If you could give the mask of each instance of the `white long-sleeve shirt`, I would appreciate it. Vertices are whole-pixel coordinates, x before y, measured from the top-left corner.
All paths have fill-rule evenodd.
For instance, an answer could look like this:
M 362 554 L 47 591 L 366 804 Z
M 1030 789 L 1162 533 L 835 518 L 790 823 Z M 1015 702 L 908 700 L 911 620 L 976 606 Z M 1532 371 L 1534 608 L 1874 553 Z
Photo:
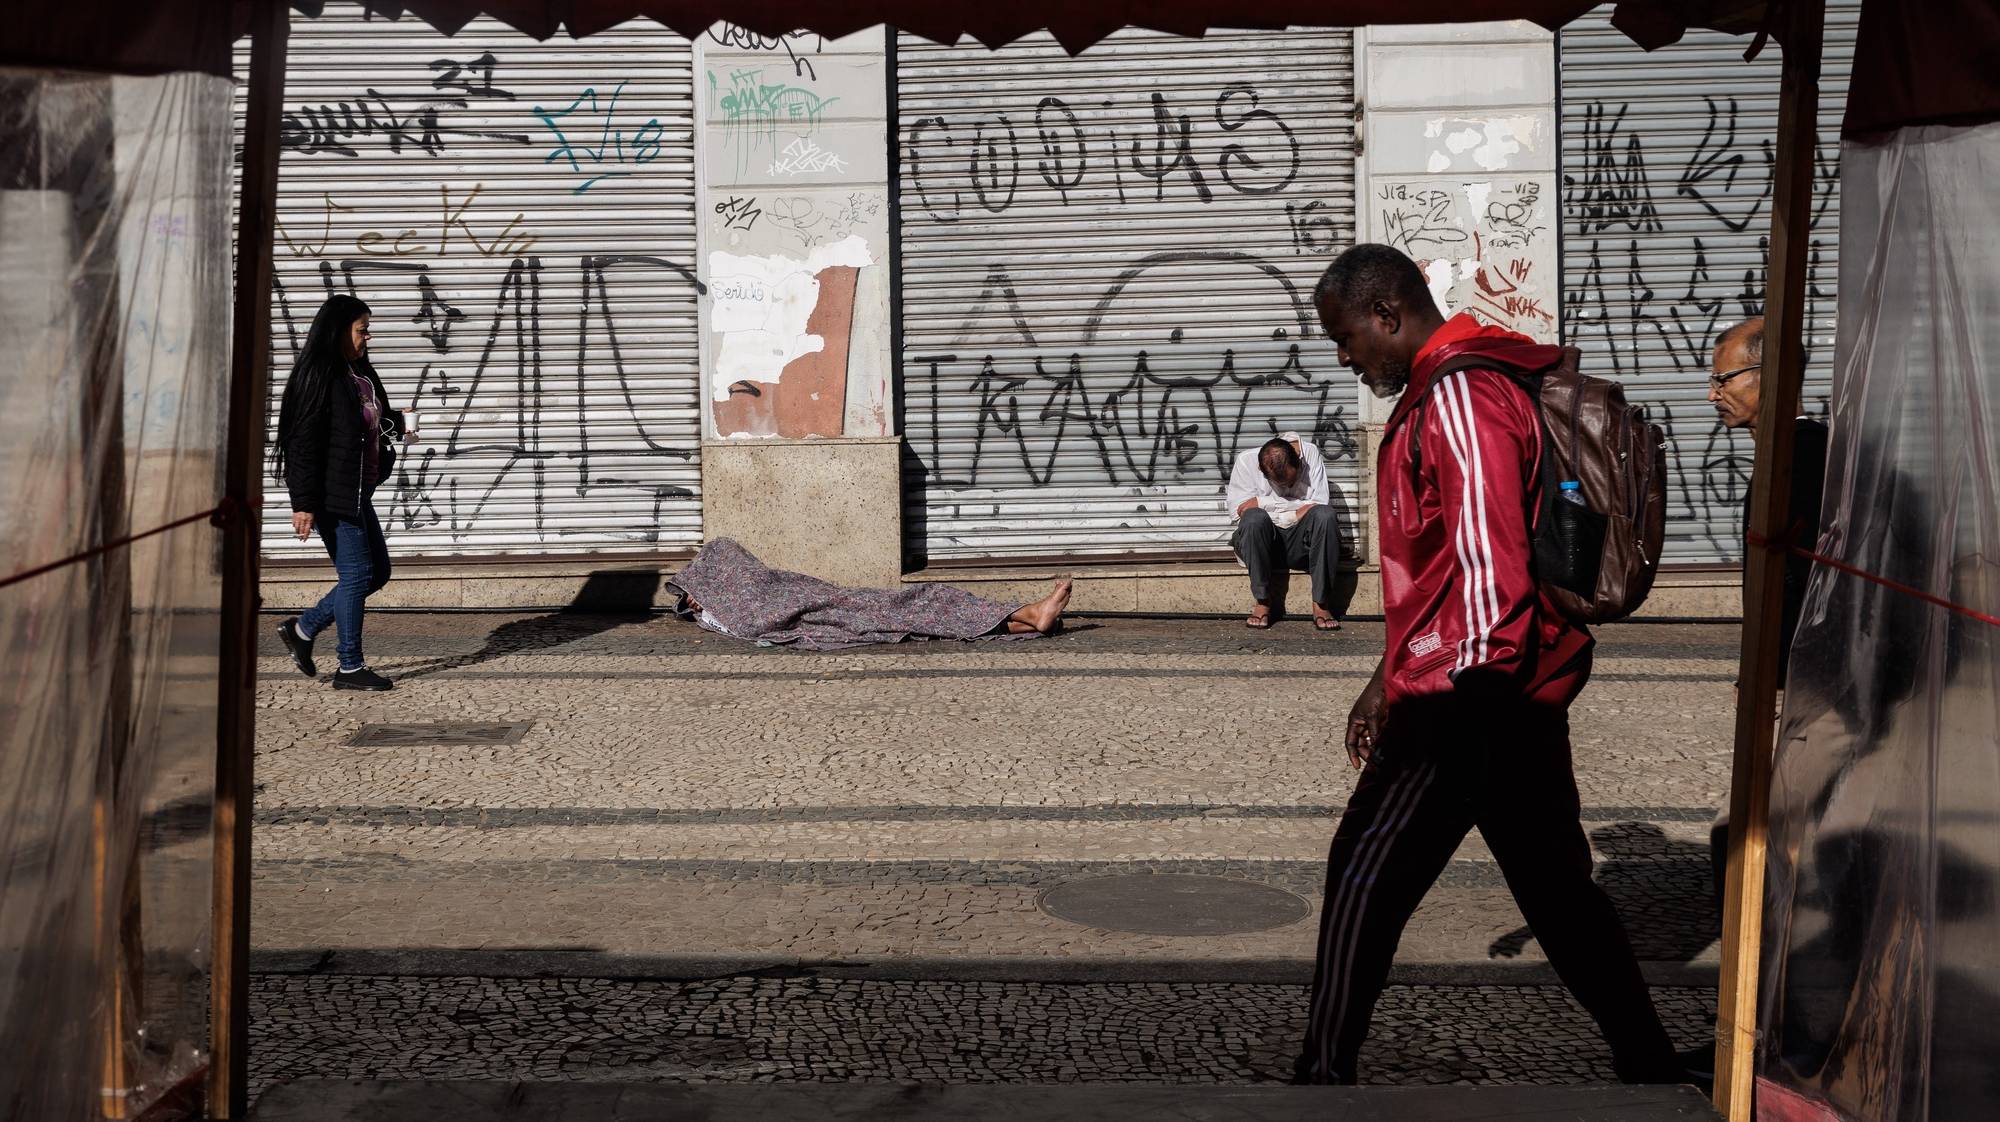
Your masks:
M 1304 440 L 1296 432 L 1286 432 L 1278 435 L 1298 449 L 1303 463 L 1299 478 L 1290 492 L 1280 492 L 1263 473 L 1259 461 L 1262 443 L 1239 453 L 1226 488 L 1226 501 L 1232 521 L 1239 519 L 1238 508 L 1247 500 L 1255 498 L 1258 506 L 1266 511 L 1279 526 L 1288 526 L 1296 523 L 1299 509 L 1311 505 L 1327 505 L 1330 501 L 1330 491 L 1324 461 L 1319 449 L 1313 442 Z

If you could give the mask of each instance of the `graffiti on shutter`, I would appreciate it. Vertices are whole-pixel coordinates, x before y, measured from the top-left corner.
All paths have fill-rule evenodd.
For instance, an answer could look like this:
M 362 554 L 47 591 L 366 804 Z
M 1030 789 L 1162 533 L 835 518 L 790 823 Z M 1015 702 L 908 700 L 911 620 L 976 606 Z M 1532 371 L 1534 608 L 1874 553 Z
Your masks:
M 1741 60 L 1746 38 L 1699 31 L 1660 52 L 1644 53 L 1610 26 L 1606 7 L 1565 28 L 1562 38 L 1563 130 L 1563 315 L 1566 340 L 1583 348 L 1592 373 L 1624 379 L 1629 393 L 1669 434 L 1669 562 L 1704 563 L 1740 559 L 1742 510 L 1754 456 L 1749 437 L 1724 428 L 1706 397 L 1713 345 L 1723 329 L 1763 311 L 1775 169 L 1779 52 L 1774 44 L 1755 64 Z M 1806 411 L 1823 415 L 1828 408 L 1838 265 L 1838 133 L 1859 3 L 1839 0 L 1829 7 L 1807 263 Z M 1660 66 L 1677 67 L 1688 81 L 1660 82 Z
M 691 52 L 685 39 L 640 23 L 569 50 L 537 44 L 486 19 L 449 38 L 416 21 L 369 18 L 351 4 L 331 4 L 325 18 L 300 22 L 294 34 L 283 109 L 273 308 L 273 419 L 284 380 L 322 300 L 349 292 L 372 306 L 371 357 L 396 407 L 418 412 L 418 435 L 374 499 L 393 551 L 424 555 L 552 554 L 684 547 L 700 540 L 698 390 L 694 318 L 702 287 L 693 270 Z M 317 544 L 291 541 L 279 525 L 287 511 L 267 509 L 266 548 L 277 555 L 324 556 Z
M 1329 256 L 1350 243 L 1354 226 L 1351 55 L 1347 32 L 1214 36 L 1199 42 L 1125 32 L 1076 60 L 1038 43 L 987 56 L 905 42 L 899 65 L 904 271 L 904 394 L 915 467 L 905 478 L 912 543 L 932 557 L 1226 550 L 1231 523 L 1219 497 L 1236 453 L 1283 430 L 1301 431 L 1322 448 L 1352 527 L 1354 465 L 1359 451 L 1354 382 L 1319 336 L 1310 290 Z

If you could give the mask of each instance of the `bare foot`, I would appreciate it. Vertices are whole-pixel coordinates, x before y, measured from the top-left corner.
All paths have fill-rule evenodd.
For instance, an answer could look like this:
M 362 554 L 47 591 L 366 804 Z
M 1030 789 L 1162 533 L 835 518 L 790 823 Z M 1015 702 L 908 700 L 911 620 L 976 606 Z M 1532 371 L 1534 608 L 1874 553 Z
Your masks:
M 1050 594 L 1041 600 L 1025 606 L 1016 612 L 1010 621 L 1023 623 L 1036 632 L 1047 634 L 1059 629 L 1062 615 L 1071 597 L 1074 582 L 1069 579 L 1059 579 Z
M 1314 609 L 1314 626 L 1317 631 L 1328 632 L 1341 630 L 1341 623 L 1338 618 L 1329 611 L 1316 605 Z
M 1252 629 L 1262 630 L 1270 628 L 1273 622 L 1272 615 L 1272 609 L 1269 605 L 1257 604 L 1252 609 L 1246 621 L 1246 626 Z

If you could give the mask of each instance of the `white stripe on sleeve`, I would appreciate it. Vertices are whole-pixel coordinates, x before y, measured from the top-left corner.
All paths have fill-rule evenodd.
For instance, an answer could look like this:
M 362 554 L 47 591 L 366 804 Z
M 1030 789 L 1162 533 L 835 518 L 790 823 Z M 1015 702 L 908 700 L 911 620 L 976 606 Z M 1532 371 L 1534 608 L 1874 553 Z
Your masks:
M 1449 392 L 1451 383 L 1447 377 L 1436 389 L 1441 405 L 1439 421 L 1465 484 L 1460 497 L 1461 508 L 1458 528 L 1454 543 L 1461 567 L 1461 593 L 1465 604 L 1466 626 L 1465 634 L 1458 644 L 1459 652 L 1454 673 L 1476 663 L 1480 636 L 1488 630 L 1483 598 L 1477 592 L 1480 569 L 1480 554 L 1471 536 L 1476 522 L 1472 494 L 1472 470 L 1466 451 L 1458 413 Z
M 1497 626 L 1501 615 L 1486 509 L 1486 490 L 1478 428 L 1475 422 L 1470 384 L 1465 372 L 1461 371 L 1452 376 L 1464 423 L 1464 429 L 1472 457 L 1478 525 L 1475 541 L 1479 543 L 1483 552 L 1483 566 L 1480 590 L 1485 599 L 1487 624 L 1480 640 L 1479 661 L 1483 663 L 1490 658 L 1488 644 L 1492 629 Z

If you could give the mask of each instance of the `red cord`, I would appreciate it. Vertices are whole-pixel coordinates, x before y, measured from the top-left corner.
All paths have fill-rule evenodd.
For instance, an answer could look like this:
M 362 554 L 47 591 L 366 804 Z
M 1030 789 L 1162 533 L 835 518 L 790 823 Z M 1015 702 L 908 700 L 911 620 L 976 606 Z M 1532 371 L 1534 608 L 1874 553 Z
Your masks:
M 210 519 L 218 526 L 226 524 L 229 512 L 238 505 L 226 499 L 222 504 L 145 531 L 105 543 L 86 551 L 5 577 L 0 579 L 0 588 L 4 588 L 92 558 L 201 520 Z
M 1776 549 L 1811 560 L 1878 585 L 1984 623 L 2000 627 L 2000 618 L 1948 600 L 1913 587 L 1869 572 L 1811 550 L 1788 543 L 1774 543 L 1756 531 L 1747 531 L 1746 537 L 1750 544 L 1763 548 Z

